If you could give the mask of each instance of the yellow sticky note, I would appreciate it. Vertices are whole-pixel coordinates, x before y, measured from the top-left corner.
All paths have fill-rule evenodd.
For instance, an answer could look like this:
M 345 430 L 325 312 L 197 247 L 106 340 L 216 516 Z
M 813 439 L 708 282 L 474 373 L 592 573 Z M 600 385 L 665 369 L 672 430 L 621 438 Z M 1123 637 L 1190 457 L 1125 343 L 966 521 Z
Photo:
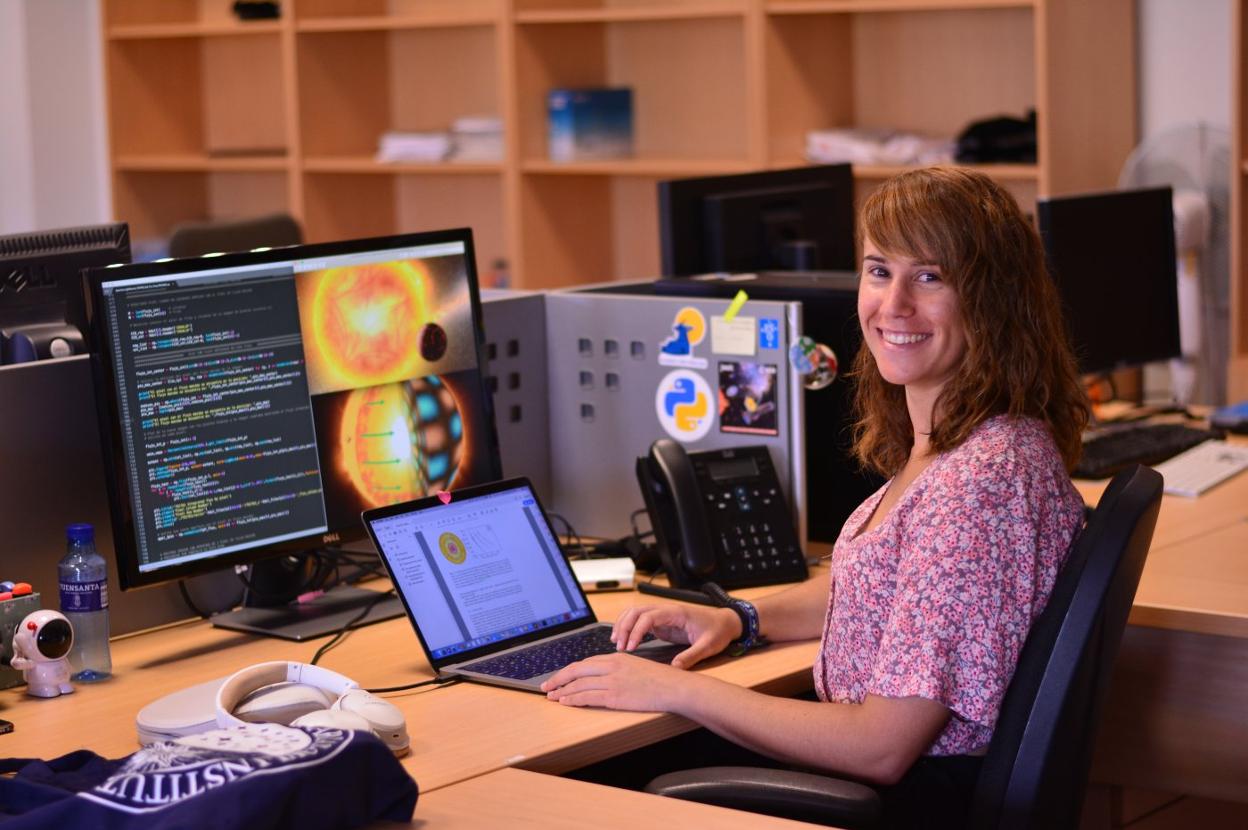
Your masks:
M 747 293 L 743 290 L 739 290 L 735 296 L 732 302 L 723 316 L 726 322 L 731 322 L 748 299 Z

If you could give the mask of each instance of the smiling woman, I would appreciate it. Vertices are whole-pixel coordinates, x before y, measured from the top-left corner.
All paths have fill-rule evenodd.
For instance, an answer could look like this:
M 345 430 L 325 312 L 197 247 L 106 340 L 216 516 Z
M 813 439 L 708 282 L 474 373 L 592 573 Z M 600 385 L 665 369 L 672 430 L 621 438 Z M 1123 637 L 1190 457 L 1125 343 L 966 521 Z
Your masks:
M 620 653 L 588 659 L 557 672 L 542 686 L 552 700 L 572 705 L 676 712 L 774 763 L 842 774 L 880 785 L 887 827 L 962 827 L 1000 707 L 1027 633 L 1046 603 L 1082 516 L 1082 501 L 1067 475 L 1088 415 L 1038 237 L 1009 195 L 985 176 L 953 167 L 909 171 L 882 184 L 865 203 L 860 224 L 864 257 L 858 308 L 865 344 L 856 361 L 856 452 L 864 462 L 892 478 L 849 517 L 832 552 L 830 581 L 813 580 L 751 604 L 737 599 L 730 610 L 671 605 L 632 607 L 617 620 L 612 637 L 621 651 L 632 651 L 649 634 L 689 646 L 666 667 Z M 747 691 L 686 669 L 738 640 L 748 646 L 759 633 L 773 641 L 823 637 L 812 675 L 818 701 L 780 699 Z M 654 774 L 695 765 L 671 747 Z

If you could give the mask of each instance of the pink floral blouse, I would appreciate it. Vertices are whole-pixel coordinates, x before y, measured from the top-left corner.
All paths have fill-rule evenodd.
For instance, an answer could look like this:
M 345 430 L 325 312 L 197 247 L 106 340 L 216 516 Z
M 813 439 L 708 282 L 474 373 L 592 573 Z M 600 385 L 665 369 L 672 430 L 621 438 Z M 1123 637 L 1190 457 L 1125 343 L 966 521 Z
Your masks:
M 988 745 L 1002 700 L 1029 628 L 1046 603 L 1071 542 L 1082 521 L 1082 503 L 1042 422 L 998 416 L 981 424 L 962 445 L 937 457 L 915 480 L 878 527 L 860 535 L 889 484 L 862 503 L 845 523 L 831 557 L 832 585 L 821 650 L 814 667 L 815 687 L 822 700 L 859 703 L 869 694 L 891 697 L 921 696 L 949 707 L 953 716 L 928 752 L 934 755 L 965 754 Z

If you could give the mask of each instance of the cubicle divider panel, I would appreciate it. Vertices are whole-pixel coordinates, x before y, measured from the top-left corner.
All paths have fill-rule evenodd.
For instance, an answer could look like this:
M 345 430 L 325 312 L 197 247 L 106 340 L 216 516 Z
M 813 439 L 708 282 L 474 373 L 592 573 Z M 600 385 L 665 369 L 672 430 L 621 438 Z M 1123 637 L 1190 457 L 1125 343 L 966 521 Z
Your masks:
M 569 292 L 546 295 L 552 509 L 567 518 L 581 535 L 614 538 L 631 533 L 630 514 L 644 506 L 635 473 L 635 461 L 659 438 L 675 438 L 690 452 L 754 444 L 768 447 L 803 543 L 806 537 L 803 386 L 787 360 L 787 348 L 801 328 L 801 304 L 751 300 L 732 316 L 728 300 Z
M 483 326 L 486 345 L 487 383 L 491 390 L 503 472 L 504 476 L 526 476 L 532 483 L 535 491 L 545 505 L 551 506 L 552 484 L 549 420 L 546 325 L 546 295 L 540 292 L 487 290 L 482 291 Z

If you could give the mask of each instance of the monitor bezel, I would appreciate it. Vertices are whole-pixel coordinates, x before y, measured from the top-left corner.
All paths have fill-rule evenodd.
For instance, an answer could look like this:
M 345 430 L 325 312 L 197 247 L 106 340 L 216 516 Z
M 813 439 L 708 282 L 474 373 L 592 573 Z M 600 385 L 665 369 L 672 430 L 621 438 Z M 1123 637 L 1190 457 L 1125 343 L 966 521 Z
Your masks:
M 454 229 L 261 249 L 245 252 L 88 269 L 85 273 L 89 294 L 88 316 L 92 373 L 119 583 L 123 591 L 157 585 L 276 557 L 365 539 L 367 535 L 360 522 L 278 542 L 148 571 L 140 570 L 135 528 L 134 506 L 129 497 L 129 478 L 121 432 L 120 409 L 112 358 L 102 311 L 104 307 L 103 283 L 127 279 L 180 275 L 203 270 L 216 270 L 298 260 L 449 243 L 463 243 L 482 403 L 489 479 L 501 478 L 501 464 L 492 398 L 487 385 L 483 319 L 472 229 Z
M 600 622 L 587 595 L 573 571 L 571 580 L 587 610 L 586 616 L 524 634 L 504 641 L 482 645 L 475 649 L 459 652 L 440 658 L 434 658 L 415 617 L 372 527 L 372 522 L 411 512 L 438 508 L 442 504 L 438 496 L 434 495 L 401 503 L 366 510 L 361 515 L 361 521 L 388 573 L 431 668 L 439 674 L 443 668 L 477 660 L 502 651 Z M 527 477 L 516 477 L 452 490 L 452 501 L 471 500 L 525 487 L 535 501 L 568 569 L 572 571 L 571 563 L 563 546 L 538 495 Z

